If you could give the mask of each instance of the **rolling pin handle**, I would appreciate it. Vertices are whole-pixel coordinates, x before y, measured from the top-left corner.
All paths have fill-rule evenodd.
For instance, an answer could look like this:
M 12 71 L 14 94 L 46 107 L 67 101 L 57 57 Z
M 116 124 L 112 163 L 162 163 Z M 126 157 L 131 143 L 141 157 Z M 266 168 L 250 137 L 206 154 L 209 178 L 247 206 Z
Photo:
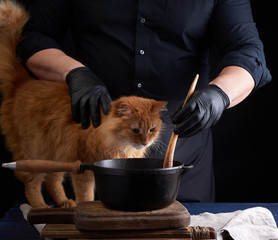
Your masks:
M 57 161 L 41 160 L 19 160 L 14 162 L 8 163 L 4 163 L 3 162 L 2 167 L 17 171 L 27 172 L 46 173 L 63 172 L 67 172 L 80 173 L 80 169 L 81 161 L 78 160 L 74 162 L 61 162 Z

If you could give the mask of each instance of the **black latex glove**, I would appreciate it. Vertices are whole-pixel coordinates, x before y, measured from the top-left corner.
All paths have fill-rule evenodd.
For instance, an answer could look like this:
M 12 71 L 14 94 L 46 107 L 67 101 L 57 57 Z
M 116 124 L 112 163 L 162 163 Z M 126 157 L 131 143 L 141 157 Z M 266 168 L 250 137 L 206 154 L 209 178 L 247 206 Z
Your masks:
M 182 109 L 182 104 L 178 107 L 172 115 L 171 119 L 174 124 L 177 124 L 174 130 L 175 135 L 176 133 L 180 137 L 188 137 L 193 135 L 216 124 L 220 118 L 224 110 L 229 106 L 230 102 L 228 97 L 218 86 L 214 85 L 208 85 L 208 86 L 200 90 L 195 91 L 184 107 Z
M 94 127 L 98 127 L 100 124 L 100 109 L 99 105 L 101 105 L 103 113 L 106 114 L 109 112 L 111 99 L 107 89 L 103 82 L 93 73 L 86 67 L 81 67 L 71 70 L 66 77 L 66 81 L 69 86 L 69 90 L 71 98 L 71 106 L 73 118 L 75 122 L 82 124 L 83 129 L 87 129 L 90 125 L 90 115 Z

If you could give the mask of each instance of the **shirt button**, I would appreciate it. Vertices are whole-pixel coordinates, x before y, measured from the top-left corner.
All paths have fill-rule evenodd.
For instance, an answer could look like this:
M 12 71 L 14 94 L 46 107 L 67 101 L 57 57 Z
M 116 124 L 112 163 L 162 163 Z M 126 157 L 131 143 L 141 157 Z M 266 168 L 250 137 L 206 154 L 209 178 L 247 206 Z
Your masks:
M 144 50 L 140 50 L 140 54 L 143 55 L 144 55 Z
M 145 18 L 141 18 L 140 22 L 141 20 L 141 24 L 142 22 L 143 24 L 147 21 L 146 20 Z
M 141 82 L 140 84 L 139 82 L 137 85 L 138 88 L 141 88 L 142 86 Z

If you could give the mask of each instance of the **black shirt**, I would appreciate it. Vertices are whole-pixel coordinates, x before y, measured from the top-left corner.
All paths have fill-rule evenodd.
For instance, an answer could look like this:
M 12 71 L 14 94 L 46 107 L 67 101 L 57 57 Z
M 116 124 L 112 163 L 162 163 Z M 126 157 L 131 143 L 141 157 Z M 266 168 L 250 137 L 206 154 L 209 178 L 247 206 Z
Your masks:
M 248 70 L 253 76 L 257 87 L 262 85 L 271 79 L 265 64 L 263 48 L 253 21 L 250 7 L 249 0 L 227 0 L 223 1 L 183 0 L 170 1 L 166 0 L 119 0 L 115 1 L 107 0 L 96 1 L 80 0 L 73 1 L 63 0 L 55 1 L 47 0 L 41 1 L 35 0 L 31 10 L 31 20 L 26 30 L 27 37 L 23 43 L 25 50 L 23 56 L 25 60 L 37 51 L 47 48 L 62 48 L 58 43 L 67 29 L 71 28 L 76 50 L 76 58 L 98 75 L 101 80 L 105 82 L 112 96 L 136 94 L 157 99 L 171 100 L 175 99 L 182 100 L 186 94 L 188 87 L 196 74 L 200 73 L 199 87 L 207 84 L 209 68 L 208 61 L 210 46 L 214 43 L 219 50 L 221 60 L 218 64 L 218 73 L 227 65 L 238 65 Z
M 106 85 L 113 99 L 122 95 L 137 95 L 156 99 L 169 101 L 168 108 L 170 114 L 175 106 L 186 96 L 189 87 L 196 74 L 200 74 L 198 88 L 207 85 L 209 81 L 209 55 L 212 45 L 216 47 L 220 55 L 215 71 L 217 75 L 224 67 L 232 65 L 241 66 L 251 73 L 255 82 L 255 89 L 270 81 L 271 77 L 265 62 L 262 43 L 259 38 L 257 30 L 253 21 L 249 0 L 116 0 L 61 0 L 57 1 L 49 0 L 34 0 L 31 9 L 31 19 L 27 25 L 24 33 L 25 37 L 19 46 L 18 51 L 24 61 L 38 51 L 49 48 L 58 48 L 64 50 L 59 43 L 69 28 L 72 34 L 76 54 L 75 58 L 91 69 Z M 179 200 L 210 201 L 214 199 L 211 141 L 210 131 L 205 131 L 190 138 L 179 140 L 174 159 L 184 162 L 194 162 L 195 168 L 184 176 L 179 195 Z M 164 121 L 168 128 L 162 137 L 163 142 L 167 145 L 169 141 L 172 125 L 168 116 L 164 116 Z M 156 156 L 163 158 L 165 153 L 162 146 L 161 153 L 157 152 Z

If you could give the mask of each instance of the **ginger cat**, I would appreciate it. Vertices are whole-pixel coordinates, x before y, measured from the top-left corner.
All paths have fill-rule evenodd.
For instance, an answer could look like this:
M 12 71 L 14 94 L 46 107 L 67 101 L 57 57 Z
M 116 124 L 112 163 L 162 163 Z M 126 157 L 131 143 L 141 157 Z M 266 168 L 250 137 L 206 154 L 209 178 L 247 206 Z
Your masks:
M 111 103 L 111 109 L 108 115 L 102 115 L 100 127 L 95 128 L 91 125 L 87 130 L 83 130 L 80 124 L 76 124 L 72 119 L 68 87 L 66 83 L 41 80 L 36 80 L 30 77 L 16 55 L 16 47 L 21 38 L 22 28 L 28 19 L 28 15 L 22 7 L 13 2 L 6 0 L 1 0 L 0 5 L 0 88 L 3 99 L 1 109 L 0 128 L 5 137 L 7 146 L 13 155 L 13 160 L 28 159 L 44 159 L 69 162 L 80 160 L 84 163 L 91 163 L 98 160 L 116 158 L 144 157 L 148 147 L 158 139 L 162 127 L 161 112 L 165 110 L 166 102 L 160 102 L 133 96 L 120 98 Z M 35 208 L 48 207 L 44 201 L 41 191 L 41 185 L 44 180 L 46 188 L 58 206 L 74 207 L 77 202 L 94 200 L 94 177 L 92 171 L 87 171 L 83 174 L 72 174 L 73 185 L 76 197 L 76 203 L 66 197 L 62 184 L 64 173 L 45 174 L 41 173 L 15 172 L 16 176 L 24 183 L 26 196 L 31 206 Z

